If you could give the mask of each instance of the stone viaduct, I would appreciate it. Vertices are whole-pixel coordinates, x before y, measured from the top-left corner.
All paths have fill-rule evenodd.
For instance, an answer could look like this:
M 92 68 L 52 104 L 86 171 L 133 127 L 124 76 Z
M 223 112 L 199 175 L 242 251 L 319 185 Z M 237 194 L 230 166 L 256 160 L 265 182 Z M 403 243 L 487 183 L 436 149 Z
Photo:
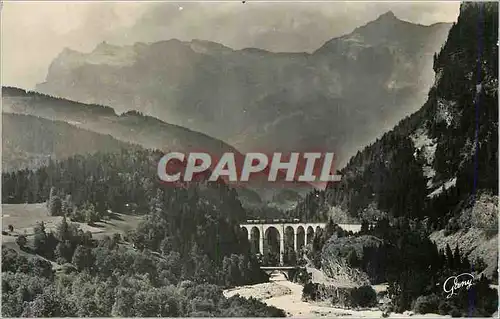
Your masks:
M 249 220 L 239 226 L 247 233 L 248 239 L 256 253 L 264 254 L 270 251 L 272 246 L 279 246 L 280 265 L 283 265 L 283 258 L 285 251 L 285 246 L 292 248 L 296 252 L 300 251 L 304 245 L 309 244 L 313 239 L 316 232 L 325 227 L 326 223 L 308 223 L 302 222 L 298 219 L 286 220 L 288 219 L 275 219 L 271 220 Z M 338 224 L 338 226 L 347 231 L 359 232 L 361 228 L 361 224 Z

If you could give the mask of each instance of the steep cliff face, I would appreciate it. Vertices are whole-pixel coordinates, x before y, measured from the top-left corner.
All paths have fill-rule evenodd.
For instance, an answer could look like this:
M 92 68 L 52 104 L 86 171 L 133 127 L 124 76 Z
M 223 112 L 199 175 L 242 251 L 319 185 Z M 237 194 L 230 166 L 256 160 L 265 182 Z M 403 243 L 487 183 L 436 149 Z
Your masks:
M 460 203 L 467 204 L 468 198 L 480 191 L 497 192 L 498 174 L 498 31 L 497 4 L 462 4 L 459 20 L 451 28 L 446 43 L 434 59 L 435 82 L 429 92 L 427 101 L 420 110 L 403 120 L 392 130 L 357 154 L 341 172 L 344 176 L 343 182 L 329 187 L 326 195 L 332 203 L 346 207 L 353 214 L 360 214 L 374 203 L 382 210 L 396 216 L 405 215 L 414 217 L 427 215 L 440 216 L 449 212 Z
M 234 50 L 217 43 L 197 40 L 186 42 L 174 40 L 120 47 L 102 43 L 92 52 L 87 54 L 66 50 L 51 64 L 45 83 L 36 86 L 38 91 L 75 100 L 112 106 L 119 112 L 134 110 L 220 138 L 242 150 L 296 150 L 326 148 L 335 151 L 339 156 L 339 160 L 346 159 L 351 152 L 394 125 L 396 121 L 413 111 L 423 102 L 432 77 L 432 56 L 443 43 L 450 24 L 420 26 L 399 20 L 390 12 L 347 35 L 330 41 L 313 53 L 274 53 L 257 49 Z
M 460 179 L 469 184 L 469 190 L 480 188 L 489 188 L 496 189 L 498 180 L 497 162 L 498 158 L 498 4 L 477 5 L 473 4 L 464 4 L 457 24 L 451 28 L 447 42 L 435 60 L 434 66 L 437 77 L 436 83 L 431 91 L 428 103 L 427 128 L 430 137 L 436 140 L 436 153 L 433 163 L 438 179 L 447 180 L 457 177 L 460 185 Z
M 310 218 L 321 218 L 330 217 L 337 221 L 335 211 L 347 212 L 353 218 L 364 219 L 377 224 L 372 233 L 382 236 L 391 224 L 396 229 L 407 222 L 406 235 L 414 236 L 425 235 L 434 243 L 436 250 L 457 249 L 459 255 L 468 259 L 473 271 L 484 274 L 494 282 L 498 280 L 498 44 L 498 3 L 466 3 L 461 6 L 459 19 L 451 28 L 446 43 L 434 60 L 435 82 L 429 92 L 427 101 L 418 111 L 404 119 L 390 131 L 375 142 L 357 153 L 340 172 L 343 176 L 342 182 L 329 184 L 325 192 L 309 193 L 293 212 L 295 217 Z M 326 243 L 322 251 L 323 262 L 328 265 L 338 263 L 338 257 L 334 252 L 338 249 L 339 241 L 333 240 Z M 384 254 L 383 250 L 376 253 L 375 260 L 379 260 Z M 423 248 L 423 254 L 429 252 L 431 248 Z M 345 271 L 346 266 L 338 268 Z
M 440 247 L 457 246 L 462 253 L 477 263 L 479 259 L 484 266 L 483 274 L 498 279 L 498 119 L 498 3 L 478 4 L 466 3 L 462 5 L 458 22 L 451 30 L 446 44 L 437 57 L 434 65 L 438 80 L 432 93 L 430 118 L 426 123 L 429 137 L 434 140 L 435 154 L 432 162 L 435 173 L 433 183 L 442 187 L 437 189 L 437 193 L 430 206 L 434 213 L 444 209 L 451 210 L 442 223 L 446 229 L 434 232 L 430 237 Z M 452 181 L 455 187 L 444 187 Z

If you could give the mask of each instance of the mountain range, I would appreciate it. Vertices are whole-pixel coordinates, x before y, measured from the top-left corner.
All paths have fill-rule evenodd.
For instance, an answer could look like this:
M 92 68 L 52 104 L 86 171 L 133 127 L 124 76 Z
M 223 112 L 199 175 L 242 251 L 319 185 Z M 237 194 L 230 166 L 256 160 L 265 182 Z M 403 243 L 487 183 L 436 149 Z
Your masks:
M 135 111 L 215 137 L 243 151 L 302 151 L 322 149 L 336 152 L 338 165 L 342 165 L 355 151 L 392 127 L 403 117 L 416 110 L 424 101 L 433 77 L 432 67 L 433 56 L 443 44 L 451 24 L 440 23 L 429 26 L 418 25 L 400 20 L 390 11 L 373 21 L 356 29 L 352 33 L 330 40 L 312 53 L 276 53 L 254 48 L 234 50 L 221 44 L 202 40 L 180 41 L 175 39 L 153 43 L 138 43 L 128 46 L 118 46 L 102 42 L 89 54 L 66 49 L 51 63 L 45 82 L 37 85 L 36 90 L 51 95 L 91 104 L 109 105 L 119 113 Z
M 111 135 L 116 142 L 121 141 L 120 146 L 130 147 L 131 144 L 146 148 L 167 151 L 172 150 L 183 152 L 195 149 L 204 150 L 215 155 L 220 155 L 226 152 L 240 153 L 232 147 L 221 141 L 200 133 L 178 126 L 166 123 L 154 118 L 132 111 L 117 115 L 113 109 L 105 106 L 84 104 L 64 99 L 49 96 L 16 88 L 6 87 L 2 88 L 3 126 L 4 146 L 6 140 L 19 140 L 20 136 L 30 137 L 37 132 L 36 140 L 31 140 L 31 144 L 36 144 L 36 141 L 58 144 L 53 139 L 64 138 L 65 142 L 58 147 L 58 159 L 63 154 L 75 153 L 66 149 L 73 149 L 75 144 L 90 142 L 74 132 L 92 131 L 93 141 L 96 150 L 104 150 L 109 148 L 97 146 Z M 58 131 L 54 126 L 61 126 L 62 131 Z M 62 127 L 59 122 L 65 122 L 66 126 Z M 14 115 L 16 114 L 29 115 L 24 117 Z M 19 144 L 27 146 L 27 141 Z M 44 130 L 51 133 L 46 135 Z M 49 146 L 46 151 L 53 149 Z M 6 152 L 2 155 L 5 160 Z M 27 125 L 24 121 L 32 123 Z M 68 137 L 74 135 L 74 139 Z M 37 120 L 31 118 L 42 118 Z
M 212 170 L 217 163 L 215 159 L 220 159 L 222 154 L 229 152 L 235 154 L 236 163 L 241 167 L 245 157 L 238 150 L 224 142 L 201 133 L 179 126 L 167 123 L 136 111 L 129 111 L 119 115 L 110 107 L 92 104 L 86 104 L 11 87 L 2 87 L 2 116 L 3 144 L 2 161 L 3 171 L 39 167 L 51 160 L 61 160 L 75 155 L 99 152 L 118 152 L 122 149 L 140 148 L 160 150 L 164 152 L 173 151 L 187 154 L 193 151 L 208 152 L 212 157 Z M 251 198 L 258 198 L 250 202 L 260 204 L 259 195 L 265 198 L 272 198 L 281 187 L 289 187 L 285 184 L 271 189 L 263 172 L 252 176 L 252 183 L 239 188 L 240 193 L 246 196 L 251 193 Z M 296 182 L 293 188 L 300 192 L 308 192 L 313 187 L 309 184 Z M 283 180 L 286 174 L 278 171 L 278 181 Z M 254 193 L 251 189 L 255 189 L 258 193 Z

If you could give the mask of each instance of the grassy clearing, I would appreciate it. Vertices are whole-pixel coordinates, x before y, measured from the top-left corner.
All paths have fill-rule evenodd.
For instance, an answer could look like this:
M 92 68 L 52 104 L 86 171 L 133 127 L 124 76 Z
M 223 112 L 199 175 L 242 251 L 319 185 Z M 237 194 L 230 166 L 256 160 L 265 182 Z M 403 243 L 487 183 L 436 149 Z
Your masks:
M 2 244 L 15 243 L 16 238 L 19 234 L 23 234 L 27 236 L 32 236 L 37 222 L 44 222 L 46 231 L 54 230 L 62 220 L 62 216 L 49 216 L 45 202 L 34 204 L 2 204 L 2 231 L 6 231 L 8 235 L 2 235 Z M 85 223 L 71 222 L 79 225 L 84 232 L 89 231 L 93 234 L 93 237 L 98 238 L 106 235 L 111 236 L 115 233 L 119 233 L 123 234 L 128 230 L 136 228 L 142 218 L 141 216 L 134 216 L 117 213 L 113 213 L 111 220 L 98 222 L 91 226 Z M 14 227 L 14 231 L 9 233 L 8 229 L 9 224 Z

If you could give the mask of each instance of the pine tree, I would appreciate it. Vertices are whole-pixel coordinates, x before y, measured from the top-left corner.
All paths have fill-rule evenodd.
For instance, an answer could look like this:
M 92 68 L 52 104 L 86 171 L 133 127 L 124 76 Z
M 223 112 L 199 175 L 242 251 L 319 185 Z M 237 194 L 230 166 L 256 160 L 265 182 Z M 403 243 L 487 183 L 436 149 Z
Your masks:
M 66 241 L 60 242 L 58 243 L 55 250 L 54 255 L 55 253 L 56 260 L 58 263 L 63 264 L 71 261 L 73 253 L 73 250 L 71 244 L 69 240 L 64 240 Z
M 363 234 L 368 234 L 369 232 L 369 225 L 368 221 L 364 220 L 363 220 L 361 225 L 361 229 L 360 233 Z
M 56 228 L 56 233 L 55 235 L 57 239 L 61 242 L 63 242 L 66 240 L 71 240 L 71 235 L 69 227 L 69 223 L 68 225 L 65 215 L 60 223 L 58 224 Z
M 347 258 L 348 264 L 351 267 L 355 268 L 359 267 L 360 263 L 359 259 L 355 250 L 353 248 L 349 253 Z
M 165 208 L 164 201 L 163 203 L 164 194 L 163 190 L 159 188 L 158 188 L 154 197 L 153 196 L 149 202 L 149 210 L 151 214 L 155 214 L 159 216 L 164 212 Z
M 69 193 L 64 200 L 62 202 L 61 207 L 61 211 L 63 216 L 71 216 L 73 213 L 74 208 L 74 204 L 72 200 L 72 197 Z
M 93 264 L 93 257 L 90 249 L 81 245 L 79 245 L 76 249 L 73 255 L 72 260 L 72 264 L 80 271 L 87 269 Z
M 462 264 L 458 244 L 457 244 L 454 250 L 453 259 L 453 264 L 455 269 L 461 269 Z
M 62 203 L 60 197 L 57 195 L 55 187 L 52 187 L 50 193 L 48 203 L 48 207 L 49 215 L 52 216 L 57 216 L 61 214 L 62 208 Z
M 454 270 L 454 258 L 453 253 L 449 245 L 450 244 L 447 244 L 445 249 L 445 253 L 447 262 L 448 269 L 452 270 L 453 268 Z
M 470 262 L 469 261 L 467 257 L 464 257 L 463 261 L 462 262 L 462 270 L 465 272 L 470 272 L 472 271 Z M 495 273 L 497 273 L 496 270 Z
M 56 191 L 55 187 L 51 187 L 50 189 L 49 196 L 48 201 L 47 199 L 46 205 L 50 212 L 50 201 L 53 196 L 56 196 Z
M 46 242 L 47 236 L 45 232 L 45 226 L 43 222 L 38 222 L 36 226 L 34 228 L 34 248 L 37 253 L 41 255 L 44 255 L 46 251 Z
M 20 235 L 16 238 L 16 242 L 22 251 L 24 249 L 27 243 L 27 241 L 26 236 L 21 234 L 22 235 Z

